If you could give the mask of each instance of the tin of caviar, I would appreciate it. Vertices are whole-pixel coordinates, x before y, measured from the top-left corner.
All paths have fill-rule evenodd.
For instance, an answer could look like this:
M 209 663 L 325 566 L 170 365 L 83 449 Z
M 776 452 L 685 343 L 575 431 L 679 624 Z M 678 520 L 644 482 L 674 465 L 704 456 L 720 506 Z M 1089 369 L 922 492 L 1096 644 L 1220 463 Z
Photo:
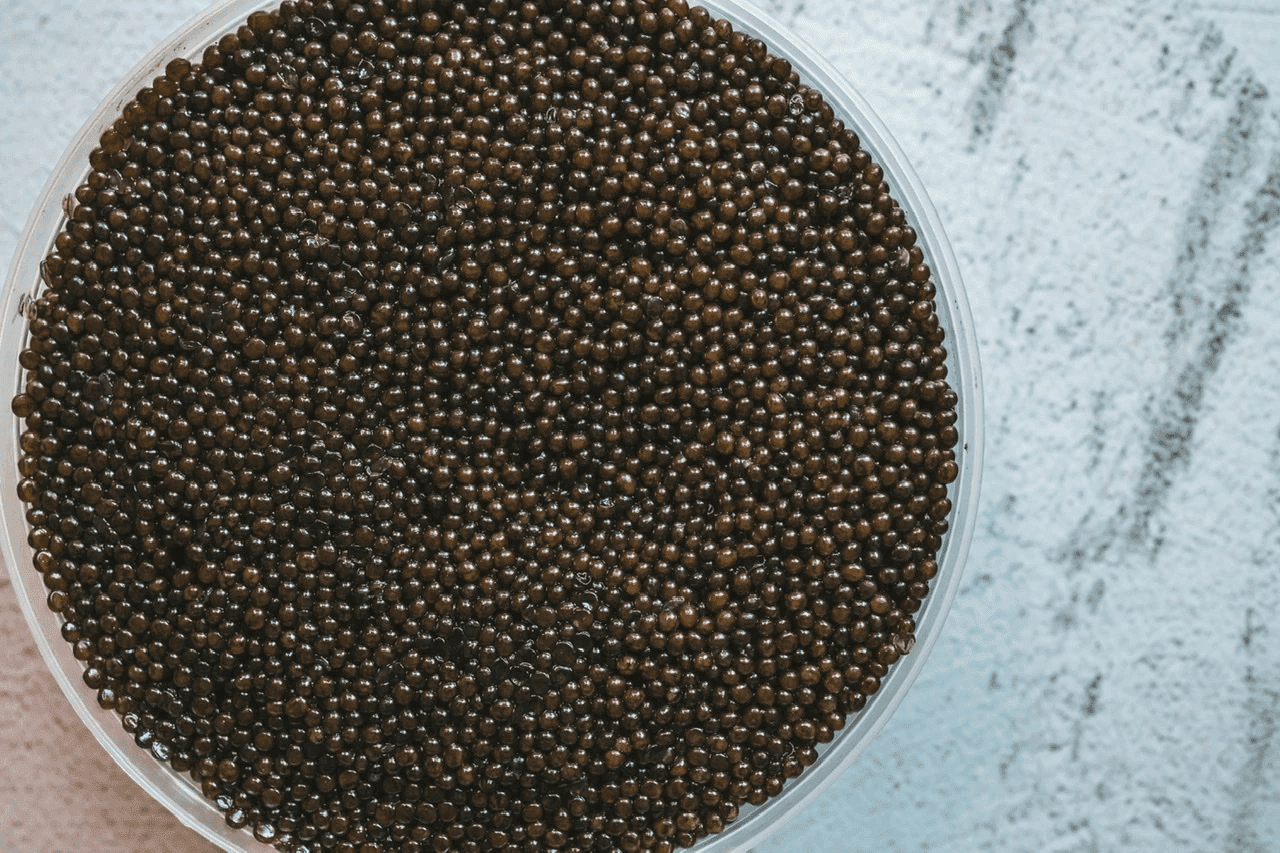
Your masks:
M 906 216 L 906 225 L 913 229 L 915 242 L 931 272 L 936 291 L 933 298 L 937 321 L 946 334 L 947 382 L 956 395 L 954 457 L 955 470 L 947 475 L 946 503 L 935 503 L 928 511 L 940 509 L 947 528 L 935 555 L 936 572 L 918 610 L 910 615 L 915 629 L 896 639 L 890 653 L 880 659 L 889 665 L 863 707 L 849 715 L 847 723 L 829 741 L 813 747 L 816 758 L 797 777 L 789 779 L 758 805 L 745 805 L 728 824 L 716 817 L 712 833 L 699 838 L 693 832 L 702 818 L 683 806 L 662 833 L 667 839 L 696 839 L 695 848 L 704 851 L 743 850 L 756 843 L 806 804 L 859 755 L 900 702 L 936 640 L 958 585 L 975 518 L 982 452 L 981 388 L 975 337 L 958 269 L 931 203 L 896 143 L 863 98 L 828 64 L 786 30 L 746 4 L 719 0 L 703 4 L 715 17 L 729 20 L 737 30 L 762 40 L 771 54 L 790 64 L 787 68 L 775 67 L 774 74 L 794 69 L 801 81 L 819 92 L 840 120 L 857 135 L 860 144 L 883 173 L 883 181 Z M 6 433 L 10 448 L 7 465 L 0 467 L 0 502 L 5 518 L 4 555 L 25 615 L 42 654 L 73 708 L 108 753 L 132 778 L 187 825 L 226 850 L 268 849 L 262 842 L 276 840 L 271 831 L 260 829 L 256 841 L 251 827 L 234 828 L 244 820 L 227 819 L 238 810 L 230 802 L 241 768 L 228 759 L 207 768 L 206 778 L 221 781 L 227 802 L 217 805 L 201 793 L 190 772 L 179 774 L 156 759 L 169 757 L 164 746 L 146 733 L 135 737 L 137 721 L 126 716 L 124 728 L 119 714 L 106 708 L 112 703 L 86 686 L 86 682 L 110 681 L 110 673 L 98 673 L 92 665 L 88 677 L 83 661 L 94 654 L 86 639 L 77 635 L 78 626 L 67 627 L 46 602 L 51 590 L 56 595 L 58 582 L 50 583 L 50 577 L 63 570 L 43 566 L 44 578 L 33 566 L 44 543 L 31 541 L 28 510 L 37 503 L 28 486 L 21 485 L 27 475 L 20 470 L 24 457 L 35 451 L 21 447 L 22 419 L 15 419 Z M 237 0 L 220 4 L 182 29 L 144 60 L 106 99 L 62 158 L 43 193 L 23 235 L 6 283 L 4 327 L 0 332 L 0 355 L 10 371 L 9 397 L 16 401 L 14 410 L 24 415 L 35 410 L 37 401 L 24 394 L 26 380 L 20 358 L 29 345 L 31 311 L 42 290 L 42 281 L 50 272 L 42 266 L 67 222 L 62 199 L 73 196 L 90 174 L 90 153 L 99 145 L 136 93 L 160 74 L 182 74 L 183 67 L 172 64 L 175 57 L 198 63 L 209 45 L 216 44 L 226 33 L 234 33 L 255 11 L 272 8 L 277 4 Z M 700 628 L 702 614 L 690 605 L 676 602 L 654 614 L 653 623 L 669 652 L 678 645 L 702 642 L 690 636 Z M 722 432 L 699 437 L 699 452 L 749 458 L 754 450 L 747 436 Z M 690 777 L 707 776 L 715 769 L 714 738 L 704 743 L 698 740 L 679 760 L 691 763 Z M 549 641 L 545 652 L 549 670 L 564 669 L 582 649 L 567 641 L 557 643 Z M 564 830 L 550 817 L 525 818 L 541 827 L 536 835 L 549 848 L 564 844 Z M 465 465 L 454 465 L 451 474 L 443 474 L 433 482 L 442 488 L 458 478 L 466 485 L 485 475 Z M 345 122 L 350 108 L 339 92 L 329 93 L 324 105 L 329 121 Z M 518 675 L 514 669 L 509 678 L 544 691 L 552 688 L 551 676 L 534 673 L 530 663 L 518 663 L 532 674 Z M 332 332 L 354 336 L 359 334 L 360 311 L 334 316 Z M 832 675 L 814 667 L 797 669 L 796 684 L 783 683 L 783 690 L 801 692 L 802 686 Z M 623 678 L 600 679 L 599 686 L 606 691 L 617 690 L 618 697 L 639 708 L 644 697 L 637 691 L 633 702 Z M 785 308 L 774 312 L 776 330 L 787 333 L 809 321 Z M 607 768 L 627 762 L 624 752 L 636 744 L 651 750 L 657 747 L 640 739 L 610 751 L 601 760 Z M 744 555 L 723 549 L 707 551 L 707 561 L 724 567 L 740 566 Z M 309 560 L 324 565 L 329 559 L 319 536 L 313 550 L 305 550 L 294 562 L 307 571 Z M 671 82 L 656 74 L 638 78 L 635 83 L 661 98 Z M 249 607 L 240 615 L 251 630 L 260 630 L 268 619 L 264 606 Z M 478 198 L 474 190 L 462 186 L 446 201 L 452 205 L 464 194 L 463 203 L 480 207 L 498 202 Z M 402 744 L 388 752 L 387 761 L 413 765 L 422 758 Z M 266 342 L 250 339 L 244 343 L 248 358 L 276 358 Z M 166 471 L 161 472 L 174 490 L 193 489 L 181 477 L 193 476 L 191 471 Z M 869 595 L 866 605 L 873 613 L 897 612 L 887 597 Z M 785 597 L 786 606 L 805 614 L 806 594 L 797 587 Z M 736 215 L 735 198 L 723 192 L 718 215 L 728 222 Z M 624 471 L 613 481 L 622 495 L 642 486 Z M 690 148 L 688 154 L 692 159 L 713 157 L 706 153 L 726 141 L 721 139 Z M 493 719 L 507 715 L 503 702 L 519 712 L 520 695 L 494 702 Z M 169 360 L 153 357 L 147 367 L 154 375 L 166 376 L 173 367 Z M 378 455 L 378 473 L 396 473 L 397 460 L 390 455 Z M 359 732 L 352 728 L 352 736 L 376 747 L 382 735 L 367 729 Z M 315 418 L 327 422 L 340 418 L 338 410 L 327 412 L 323 401 L 316 402 Z M 558 273 L 575 274 L 572 258 L 552 257 Z M 637 803 L 660 798 L 662 793 L 640 790 L 626 796 Z M 530 621 L 556 621 L 549 608 L 532 608 Z M 126 625 L 113 635 L 112 643 L 131 643 L 133 629 Z M 800 102 L 787 101 L 777 104 L 779 114 L 807 108 L 801 97 Z M 727 312 L 717 307 L 700 315 L 706 323 L 717 323 Z M 104 498 L 91 482 L 78 493 L 97 503 Z M 295 709 L 283 700 L 279 711 L 300 717 L 306 712 L 305 701 Z M 565 434 L 565 443 L 588 446 L 590 435 Z M 422 454 L 444 471 L 446 453 L 436 455 L 429 449 Z M 657 404 L 639 414 L 642 419 L 658 420 L 663 416 Z M 807 726 L 802 739 L 817 740 L 812 722 L 796 722 L 795 729 Z M 444 745 L 442 760 L 454 767 L 456 746 Z M 713 592 L 706 597 L 714 608 L 724 608 L 727 597 Z M 779 173 L 776 188 L 783 199 L 789 191 L 785 175 Z M 748 85 L 744 99 L 760 97 L 762 108 L 772 108 L 761 93 L 751 93 Z M 265 77 L 267 69 L 245 68 L 246 77 Z M 509 838 L 484 838 L 491 848 L 500 848 Z M 140 447 L 163 438 L 141 435 L 135 437 Z M 479 325 L 465 330 L 479 341 L 486 329 Z M 451 682 L 439 695 L 448 701 L 458 686 Z M 303 248 L 323 255 L 322 234 L 317 234 L 317 245 Z M 330 40 L 329 49 L 350 49 L 350 43 Z M 591 213 L 583 211 L 583 226 L 596 226 Z M 863 422 L 874 429 L 879 421 L 873 415 L 864 415 Z M 881 583 L 899 582 L 896 575 L 881 573 Z M 430 822 L 450 819 L 431 808 Z M 150 700 L 160 704 L 167 699 L 158 690 Z M 214 721 L 213 726 L 234 726 L 230 715 L 225 722 Z M 660 138 L 672 129 L 658 127 L 653 133 Z M 730 519 L 716 522 L 729 528 L 740 522 Z M 743 264 L 748 263 L 750 247 L 743 246 Z M 761 306 L 767 305 L 768 293 L 761 287 Z M 401 849 L 388 837 L 384 849 Z M 463 149 L 471 140 L 458 137 L 456 144 Z M 316 464 L 323 471 L 327 457 L 317 457 Z M 267 695 L 284 687 L 266 684 Z M 394 218 L 394 199 L 384 214 Z M 375 482 L 370 488 L 374 497 L 382 497 Z M 894 520 L 882 513 L 885 530 Z M 576 355 L 584 358 L 593 354 L 589 347 Z M 779 637 L 775 645 L 784 646 L 793 641 Z M 387 505 L 385 514 L 394 516 L 397 507 Z M 271 739 L 268 732 L 258 731 L 254 737 Z M 564 134 L 573 133 L 571 115 Z M 868 522 L 880 529 L 879 515 Z M 371 505 L 371 513 L 385 512 L 383 508 Z M 643 61 L 648 58 L 637 54 L 628 60 Z M 585 48 L 581 57 L 584 64 L 590 60 Z M 580 518 L 581 509 L 574 507 L 573 518 Z M 711 656 L 697 665 L 711 666 Z M 708 181 L 709 194 L 719 189 Z M 677 122 L 687 118 L 672 111 Z M 272 478 L 279 466 L 263 475 Z M 712 276 L 710 269 L 694 276 Z M 906 376 L 915 367 L 901 367 Z M 854 238 L 837 235 L 836 242 Z M 856 460 L 851 463 L 855 471 L 862 463 Z M 683 787 L 671 795 L 678 800 Z M 775 697 L 769 692 L 766 700 L 771 704 Z M 446 55 L 442 61 L 447 66 L 452 59 Z M 731 64 L 720 69 L 731 74 Z M 309 849 L 303 839 L 298 849 Z M 565 535 L 572 539 L 573 531 L 551 536 Z M 855 666 L 843 672 L 862 671 Z M 72 535 L 68 527 L 59 534 Z M 155 624 L 148 628 L 157 636 Z M 883 431 L 890 441 L 894 434 Z M 579 574 L 586 578 L 589 567 Z M 99 344 L 95 336 L 90 348 Z M 388 495 L 397 493 L 385 486 Z M 282 483 L 288 473 L 280 473 Z M 239 140 L 227 139 L 234 146 Z

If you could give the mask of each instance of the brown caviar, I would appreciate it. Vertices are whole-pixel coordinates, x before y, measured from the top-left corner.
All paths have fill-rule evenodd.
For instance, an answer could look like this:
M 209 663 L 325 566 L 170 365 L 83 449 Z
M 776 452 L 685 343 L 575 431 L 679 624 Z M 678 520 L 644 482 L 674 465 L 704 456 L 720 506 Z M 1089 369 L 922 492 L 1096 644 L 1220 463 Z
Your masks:
M 45 270 L 13 412 L 25 420 L 19 469 L 34 560 L 89 686 L 152 756 L 193 779 L 228 821 L 285 851 L 671 851 L 717 831 L 800 775 L 911 646 L 948 518 L 958 433 L 930 270 L 882 171 L 821 97 L 760 42 L 680 0 L 482 2 L 295 0 L 252 16 L 192 63 L 175 59 L 103 134 Z

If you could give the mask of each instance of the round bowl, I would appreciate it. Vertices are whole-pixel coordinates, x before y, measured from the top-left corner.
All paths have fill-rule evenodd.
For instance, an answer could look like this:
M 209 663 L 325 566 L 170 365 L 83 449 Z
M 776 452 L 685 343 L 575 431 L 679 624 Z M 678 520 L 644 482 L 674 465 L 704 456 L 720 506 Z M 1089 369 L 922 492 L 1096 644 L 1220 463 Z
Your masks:
M 960 475 L 950 488 L 953 507 L 938 559 L 939 571 L 917 619 L 917 642 L 912 652 L 891 667 L 879 690 L 830 743 L 820 747 L 818 761 L 761 807 L 744 807 L 739 818 L 721 833 L 704 838 L 693 848 L 701 853 L 744 851 L 768 837 L 815 798 L 866 749 L 906 695 L 939 636 L 959 584 L 976 517 L 983 450 L 982 390 L 976 338 L 960 272 L 936 211 L 897 142 L 863 96 L 832 65 L 783 26 L 743 0 L 703 0 L 705 8 L 765 42 L 774 54 L 788 59 L 803 80 L 822 93 L 883 169 L 887 182 L 914 229 L 937 286 L 937 312 L 947 335 L 949 381 L 959 397 L 957 459 Z M 114 712 L 101 709 L 80 677 L 84 668 L 60 636 L 61 618 L 46 607 L 45 592 L 28 544 L 24 505 L 17 498 L 20 421 L 14 417 L 0 433 L 0 548 L 25 617 L 44 660 L 77 715 L 118 766 L 184 824 L 224 850 L 263 853 L 273 849 L 255 840 L 249 829 L 233 830 L 188 776 L 178 774 L 135 745 Z M 139 89 L 149 84 L 175 56 L 196 61 L 206 45 L 239 26 L 252 11 L 274 7 L 279 0 L 222 0 L 178 30 L 142 60 L 106 97 L 63 154 L 40 196 L 21 237 L 2 295 L 4 311 L 0 334 L 0 397 L 11 400 L 21 387 L 22 373 L 17 360 L 27 338 L 27 309 L 42 287 L 40 267 L 65 219 L 62 202 L 87 177 L 89 154 L 100 136 Z

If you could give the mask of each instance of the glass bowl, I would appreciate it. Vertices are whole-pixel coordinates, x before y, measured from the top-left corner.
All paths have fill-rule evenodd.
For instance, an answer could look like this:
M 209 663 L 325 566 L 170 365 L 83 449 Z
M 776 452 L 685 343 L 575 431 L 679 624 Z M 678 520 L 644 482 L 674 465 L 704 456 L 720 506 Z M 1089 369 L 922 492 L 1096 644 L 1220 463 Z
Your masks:
M 958 479 L 949 487 L 953 507 L 938 559 L 939 571 L 917 618 L 917 642 L 912 652 L 891 667 L 879 690 L 829 744 L 820 747 L 818 760 L 761 807 L 744 807 L 738 819 L 721 833 L 704 838 L 693 848 L 700 853 L 744 851 L 768 837 L 815 798 L 864 751 L 901 702 L 937 640 L 959 584 L 976 517 L 983 450 L 982 390 L 976 337 L 959 269 L 934 207 L 899 145 L 862 95 L 832 65 L 779 23 L 742 0 L 706 0 L 700 5 L 766 43 L 774 54 L 788 59 L 803 80 L 822 93 L 883 169 L 888 185 L 913 226 L 937 287 L 937 312 L 947 335 L 949 381 L 958 395 Z M 135 744 L 114 712 L 101 709 L 80 676 L 84 669 L 60 634 L 61 618 L 47 608 L 42 580 L 33 567 L 23 503 L 17 498 L 20 421 L 12 417 L 0 435 L 0 512 L 4 516 L 0 547 L 22 609 L 41 654 L 71 706 L 105 751 L 132 779 L 187 826 L 224 850 L 263 853 L 275 849 L 256 841 L 249 829 L 233 830 L 188 776 L 176 773 Z M 3 290 L 3 324 L 0 328 L 0 397 L 9 400 L 19 391 L 23 375 L 17 360 L 27 338 L 27 308 L 42 287 L 40 267 L 65 219 L 62 202 L 88 175 L 88 157 L 100 136 L 138 90 L 151 82 L 175 56 L 197 61 L 205 46 L 241 25 L 251 12 L 274 7 L 279 0 L 223 0 L 178 30 L 140 62 L 108 95 L 63 154 L 40 196 L 21 238 Z

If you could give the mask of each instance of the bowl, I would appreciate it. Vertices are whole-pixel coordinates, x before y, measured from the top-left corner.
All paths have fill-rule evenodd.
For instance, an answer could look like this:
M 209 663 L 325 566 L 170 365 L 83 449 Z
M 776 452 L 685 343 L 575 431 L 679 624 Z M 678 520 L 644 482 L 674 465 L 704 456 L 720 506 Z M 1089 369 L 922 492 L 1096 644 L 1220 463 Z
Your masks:
M 700 840 L 694 849 L 702 853 L 728 853 L 756 846 L 822 793 L 869 745 L 904 698 L 937 641 L 957 590 L 976 517 L 983 451 L 982 392 L 977 345 L 961 275 L 935 209 L 899 145 L 862 95 L 814 50 L 773 19 L 742 0 L 704 0 L 705 8 L 768 44 L 772 52 L 789 60 L 803 81 L 820 91 L 883 169 L 892 192 L 914 228 L 937 287 L 936 309 L 947 336 L 949 380 L 958 397 L 958 479 L 948 488 L 953 507 L 938 559 L 939 570 L 917 619 L 917 642 L 912 652 L 891 667 L 880 688 L 829 744 L 820 747 L 818 760 L 761 807 L 744 807 L 738 819 L 722 832 Z M 84 669 L 60 634 L 61 618 L 47 607 L 41 577 L 33 567 L 23 503 L 17 498 L 20 421 L 15 418 L 0 433 L 0 513 L 4 517 L 0 548 L 25 617 L 42 656 L 71 707 L 107 754 L 144 790 L 195 832 L 227 851 L 269 851 L 248 829 L 233 830 L 188 776 L 178 774 L 135 745 L 114 712 L 101 709 L 80 677 Z M 197 60 L 204 47 L 241 24 L 252 11 L 276 6 L 275 0 L 224 0 L 189 22 L 148 55 L 112 90 L 64 152 L 38 201 L 22 235 L 2 295 L 4 311 L 0 334 L 0 397 L 11 399 L 21 387 L 22 373 L 17 360 L 27 338 L 27 309 L 41 288 L 41 265 L 65 219 L 61 200 L 74 191 L 88 173 L 88 154 L 128 101 L 175 57 Z

